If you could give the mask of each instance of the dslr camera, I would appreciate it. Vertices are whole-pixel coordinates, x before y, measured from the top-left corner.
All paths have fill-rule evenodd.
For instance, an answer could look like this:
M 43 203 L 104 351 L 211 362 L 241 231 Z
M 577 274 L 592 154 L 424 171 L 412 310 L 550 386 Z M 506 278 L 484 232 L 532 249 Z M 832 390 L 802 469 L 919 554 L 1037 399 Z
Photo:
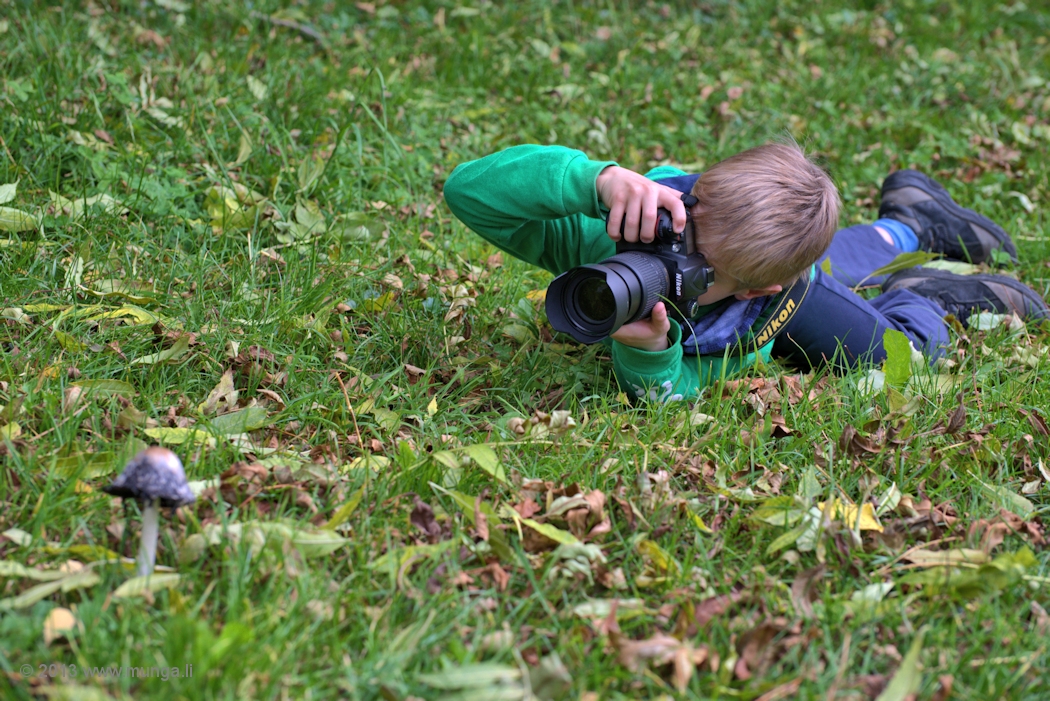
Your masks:
M 552 328 L 570 335 L 579 342 L 589 344 L 603 340 L 625 324 L 649 317 L 655 304 L 662 300 L 669 304 L 669 314 L 677 320 L 693 319 L 699 305 L 696 300 L 714 281 L 714 270 L 695 248 L 694 224 L 688 209 L 698 202 L 691 194 L 683 194 L 682 199 L 686 205 L 687 221 L 683 233 L 674 233 L 670 211 L 659 208 L 654 241 L 630 243 L 623 239 L 624 221 L 620 224 L 621 239 L 616 242 L 616 254 L 598 263 L 575 267 L 556 277 L 547 288 L 545 308 Z

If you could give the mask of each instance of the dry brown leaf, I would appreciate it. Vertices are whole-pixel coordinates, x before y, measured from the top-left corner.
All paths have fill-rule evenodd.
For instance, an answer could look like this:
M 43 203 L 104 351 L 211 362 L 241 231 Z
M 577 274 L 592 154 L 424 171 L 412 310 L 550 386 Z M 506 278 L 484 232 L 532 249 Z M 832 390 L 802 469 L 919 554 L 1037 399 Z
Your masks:
M 815 598 L 814 589 L 816 584 L 823 576 L 827 568 L 823 563 L 815 567 L 804 571 L 793 581 L 790 590 L 791 600 L 799 614 L 807 619 L 815 617 L 811 602 Z
M 533 516 L 541 511 L 541 507 L 532 497 L 526 497 L 521 503 L 513 505 L 513 507 L 518 514 L 523 518 L 532 518 Z
M 469 571 L 471 575 L 484 577 L 491 581 L 494 586 L 501 592 L 506 591 L 510 580 L 510 576 L 508 572 L 502 568 L 499 563 L 494 562 L 481 568 L 474 569 Z
M 976 542 L 980 537 L 980 547 L 984 552 L 989 553 L 1001 544 L 1007 535 L 1014 534 L 1022 536 L 1034 546 L 1038 547 L 1047 544 L 1041 525 L 1033 521 L 1026 521 L 1018 515 L 1004 509 L 1000 509 L 999 515 L 992 519 L 981 519 L 971 524 L 968 530 L 968 539 L 972 542 Z
M 781 438 L 786 437 L 792 434 L 793 430 L 787 426 L 785 418 L 781 415 L 774 415 L 771 419 L 771 437 L 776 438 Z
M 1046 421 L 1037 410 L 1027 410 L 1021 409 L 1020 411 L 1025 415 L 1036 433 L 1044 437 L 1050 437 L 1050 430 Z
M 715 618 L 725 614 L 732 606 L 746 598 L 744 592 L 736 591 L 728 594 L 720 595 L 702 600 L 695 608 L 695 620 L 694 625 L 697 630 L 701 629 Z
M 946 427 L 946 432 L 951 435 L 955 435 L 965 427 L 966 419 L 966 410 L 963 401 L 963 396 L 960 392 L 957 397 L 958 405 L 949 417 Z
M 410 515 L 410 522 L 424 533 L 431 544 L 441 541 L 441 527 L 437 522 L 432 508 L 427 504 L 417 495 L 413 494 L 414 507 Z
M 885 437 L 885 431 L 881 426 L 874 436 L 866 436 L 859 433 L 855 427 L 847 424 L 844 428 L 839 440 L 839 448 L 843 451 L 853 455 L 859 456 L 867 454 L 879 454 L 882 449 L 879 439 Z
M 673 665 L 672 676 L 676 687 L 680 693 L 685 690 L 695 671 L 695 667 L 708 659 L 708 650 L 704 647 L 696 649 L 689 644 L 661 632 L 645 640 L 632 640 L 624 638 L 617 629 L 609 631 L 610 642 L 617 651 L 620 663 L 632 672 L 636 672 L 646 665 L 661 666 L 668 664 Z M 614 615 L 615 608 L 610 615 Z
M 777 617 L 768 620 L 740 636 L 736 645 L 739 656 L 734 671 L 737 678 L 746 681 L 756 674 L 762 675 L 777 660 L 793 647 L 809 642 L 809 634 L 803 634 L 800 622 L 789 623 L 784 617 Z

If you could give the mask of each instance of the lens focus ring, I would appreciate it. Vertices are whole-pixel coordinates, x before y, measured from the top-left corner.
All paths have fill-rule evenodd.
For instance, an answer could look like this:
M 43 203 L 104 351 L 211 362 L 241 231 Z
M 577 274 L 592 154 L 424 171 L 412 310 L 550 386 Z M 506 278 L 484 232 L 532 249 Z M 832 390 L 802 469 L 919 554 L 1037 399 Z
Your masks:
M 638 311 L 624 323 L 629 323 L 648 316 L 657 302 L 663 297 L 670 297 L 670 281 L 667 269 L 663 263 L 655 256 L 639 252 L 630 251 L 619 254 L 601 263 L 608 266 L 616 263 L 632 271 L 638 279 L 641 285 L 642 297 Z

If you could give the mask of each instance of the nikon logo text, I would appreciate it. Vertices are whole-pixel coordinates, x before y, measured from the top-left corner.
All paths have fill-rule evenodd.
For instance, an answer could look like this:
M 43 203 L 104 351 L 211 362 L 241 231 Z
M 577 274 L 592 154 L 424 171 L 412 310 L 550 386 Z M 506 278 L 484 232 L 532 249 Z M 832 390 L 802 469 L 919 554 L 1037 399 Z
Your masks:
M 755 344 L 760 347 L 766 343 L 786 322 L 790 318 L 797 306 L 794 300 L 789 299 L 782 310 L 775 316 L 771 318 L 761 333 L 756 339 Z

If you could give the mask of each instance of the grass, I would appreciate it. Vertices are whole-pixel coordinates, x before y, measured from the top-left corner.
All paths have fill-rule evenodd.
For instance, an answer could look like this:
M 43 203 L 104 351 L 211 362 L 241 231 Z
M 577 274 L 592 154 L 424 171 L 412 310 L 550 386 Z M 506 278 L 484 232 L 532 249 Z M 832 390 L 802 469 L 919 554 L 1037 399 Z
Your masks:
M 695 169 L 787 132 L 817 153 L 842 190 L 845 224 L 875 219 L 880 179 L 894 168 L 915 166 L 940 178 L 958 200 L 1003 224 L 1019 242 L 1021 279 L 1047 295 L 1048 25 L 1041 3 L 922 2 L 874 3 L 732 2 L 298 3 L 288 6 L 166 2 L 35 3 L 0 0 L 0 183 L 19 183 L 10 206 L 40 218 L 40 226 L 0 241 L 0 560 L 35 569 L 95 573 L 24 606 L 10 601 L 41 582 L 11 574 L 0 581 L 0 686 L 4 698 L 522 698 L 522 669 L 539 697 L 605 698 L 873 699 L 895 674 L 886 697 L 1045 699 L 1048 563 L 1039 532 L 1047 507 L 1046 332 L 969 332 L 946 379 L 921 370 L 907 387 L 868 392 L 857 375 L 801 378 L 807 390 L 792 399 L 789 368 L 765 367 L 708 391 L 696 406 L 629 406 L 618 393 L 604 351 L 551 340 L 534 295 L 550 277 L 495 254 L 449 215 L 440 187 L 456 164 L 520 142 L 561 143 L 642 171 L 665 160 Z M 138 596 L 117 596 L 136 548 L 138 517 L 100 490 L 142 444 L 185 438 L 173 447 L 206 492 L 162 525 L 159 563 L 181 575 L 173 586 Z M 535 499 L 539 517 L 572 486 L 606 495 L 604 507 L 578 513 L 586 529 L 607 516 L 611 529 L 589 549 L 552 552 L 499 508 Z M 880 516 L 885 532 L 853 531 L 843 517 L 767 553 L 812 505 L 836 499 L 876 502 L 895 486 L 903 498 Z M 203 404 L 228 369 L 237 389 L 220 410 L 255 407 L 241 437 Z M 192 677 L 86 679 L 84 667 L 180 667 Z M 920 567 L 911 549 L 971 549 L 969 568 Z M 649 640 L 692 661 L 675 665 L 646 664 L 630 641 Z M 44 622 L 71 612 L 75 627 L 46 643 Z M 105 194 L 120 202 L 77 207 L 68 201 Z M 475 514 L 477 496 L 492 507 L 485 531 Z M 602 615 L 620 598 L 618 634 Z M 83 380 L 127 382 L 81 391 Z M 962 401 L 963 425 L 944 430 Z M 522 437 L 514 428 L 535 415 L 539 421 Z M 782 416 L 790 434 L 774 433 L 771 417 Z

